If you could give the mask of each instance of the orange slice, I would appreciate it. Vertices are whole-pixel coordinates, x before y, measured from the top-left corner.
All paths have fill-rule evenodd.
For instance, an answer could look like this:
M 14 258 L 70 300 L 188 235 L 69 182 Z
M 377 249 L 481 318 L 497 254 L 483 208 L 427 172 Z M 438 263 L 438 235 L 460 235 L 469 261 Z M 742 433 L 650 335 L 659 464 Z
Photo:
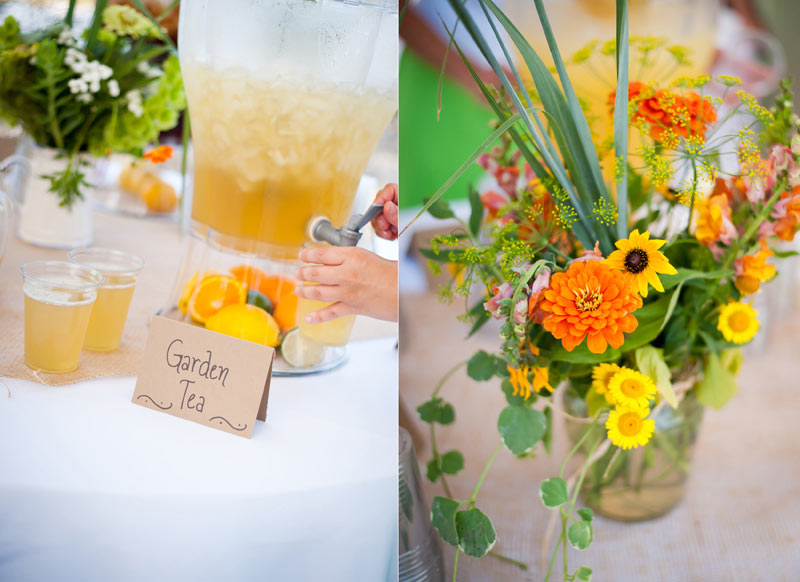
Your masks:
M 285 332 L 297 326 L 297 316 L 298 296 L 292 292 L 286 292 L 279 300 L 273 312 L 273 316 L 283 332 Z
M 243 264 L 234 267 L 230 269 L 230 273 L 238 280 L 245 285 L 248 290 L 251 289 L 259 290 L 259 287 L 262 280 L 269 276 L 262 270 L 251 265 Z
M 285 296 L 294 296 L 294 291 L 296 287 L 296 282 L 289 277 L 272 275 L 267 275 L 259 280 L 257 289 L 265 294 L 270 300 L 275 305 L 279 304 Z
M 246 304 L 246 290 L 242 283 L 232 276 L 213 276 L 203 280 L 194 291 L 188 303 L 188 311 L 192 319 L 200 323 L 204 323 L 213 315 L 227 305 Z

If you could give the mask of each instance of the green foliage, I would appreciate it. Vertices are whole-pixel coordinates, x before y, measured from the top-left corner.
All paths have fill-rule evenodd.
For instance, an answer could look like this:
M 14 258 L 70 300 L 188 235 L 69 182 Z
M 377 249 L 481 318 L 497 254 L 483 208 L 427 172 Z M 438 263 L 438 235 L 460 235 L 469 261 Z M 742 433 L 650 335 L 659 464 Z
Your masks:
M 666 400 L 668 404 L 674 408 L 678 405 L 675 393 L 672 386 L 671 377 L 671 373 L 663 358 L 663 352 L 650 345 L 636 349 L 635 354 L 635 359 L 637 367 L 640 372 L 650 377 L 653 381 L 659 394 Z
M 435 397 L 418 406 L 417 410 L 420 416 L 421 420 L 429 424 L 436 423 L 443 425 L 448 425 L 453 423 L 455 419 L 455 415 L 453 406 L 442 399 L 443 398 Z
M 568 490 L 566 482 L 561 477 L 555 477 L 543 481 L 540 485 L 540 496 L 543 504 L 550 509 L 555 509 L 568 502 Z
M 590 568 L 582 566 L 578 570 L 575 575 L 575 580 L 578 580 L 582 582 L 591 582 L 592 572 Z
M 589 547 L 592 541 L 593 535 L 593 531 L 591 523 L 588 521 L 575 521 L 568 527 L 568 539 L 570 544 L 575 548 L 579 550 L 583 550 Z
M 477 508 L 457 511 L 455 519 L 458 538 L 458 546 L 465 554 L 477 558 L 483 557 L 492 549 L 496 542 L 496 533 L 490 519 Z
M 459 506 L 458 502 L 448 498 L 437 496 L 433 499 L 431 514 L 431 518 L 432 524 L 439 534 L 442 540 L 452 546 L 458 546 L 459 540 L 456 525 L 456 516 Z
M 440 462 L 440 468 L 442 473 L 450 475 L 455 475 L 463 469 L 464 465 L 464 458 L 461 452 L 456 450 L 452 450 L 442 455 Z
M 477 381 L 488 381 L 497 374 L 499 365 L 501 370 L 505 368 L 502 360 L 493 355 L 482 350 L 475 353 L 468 362 L 467 367 L 467 373 L 469 377 Z
M 541 411 L 517 406 L 508 406 L 501 411 L 498 420 L 498 430 L 505 446 L 515 455 L 521 455 L 532 449 L 544 435 L 547 422 L 545 415 Z
M 14 125 L 20 125 L 38 145 L 59 149 L 69 161 L 66 170 L 56 175 L 47 176 L 62 205 L 69 206 L 80 197 L 85 182 L 78 155 L 87 152 L 99 157 L 113 151 L 140 155 L 147 144 L 156 140 L 160 132 L 174 127 L 185 102 L 177 56 L 171 54 L 160 67 L 154 64 L 168 49 L 152 39 L 151 35 L 131 34 L 111 24 L 101 27 L 105 2 L 100 3 L 85 41 L 73 37 L 71 30 L 64 21 L 23 36 L 14 17 L 8 16 L 0 29 L 0 117 Z M 95 86 L 83 62 L 108 72 L 95 79 Z M 136 30 L 153 27 L 144 17 L 138 16 Z M 141 116 L 136 110 L 132 95 L 141 95 Z M 123 7 L 107 8 L 113 16 Z
M 723 406 L 734 396 L 738 389 L 736 375 L 741 359 L 741 353 L 737 350 L 728 350 L 722 357 L 712 352 L 707 355 L 705 362 L 703 379 L 697 384 L 695 393 L 698 401 L 705 405 L 718 410 Z

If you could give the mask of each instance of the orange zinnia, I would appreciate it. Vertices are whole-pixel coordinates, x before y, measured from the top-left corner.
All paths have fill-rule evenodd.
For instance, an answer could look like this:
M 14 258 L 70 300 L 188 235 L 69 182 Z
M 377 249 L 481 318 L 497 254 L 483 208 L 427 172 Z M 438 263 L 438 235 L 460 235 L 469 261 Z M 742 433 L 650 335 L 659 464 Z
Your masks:
M 627 281 L 621 272 L 613 270 L 603 263 L 597 261 L 573 262 L 566 272 L 553 275 L 549 288 L 545 292 L 539 308 L 548 313 L 542 324 L 556 339 L 560 339 L 565 350 L 571 351 L 588 337 L 587 346 L 592 353 L 604 353 L 608 346 L 619 348 L 624 342 L 623 333 L 633 332 L 639 324 L 632 313 L 642 306 L 642 300 L 631 282 Z

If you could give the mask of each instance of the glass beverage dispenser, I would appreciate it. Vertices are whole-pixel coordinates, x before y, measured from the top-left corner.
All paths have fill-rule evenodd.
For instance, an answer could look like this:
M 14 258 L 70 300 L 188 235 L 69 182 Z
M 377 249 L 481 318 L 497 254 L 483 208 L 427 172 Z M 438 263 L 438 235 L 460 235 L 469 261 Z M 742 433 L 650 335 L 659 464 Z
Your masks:
M 232 290 L 226 289 L 227 276 L 238 280 L 250 299 L 256 290 L 264 297 L 256 304 L 269 310 L 280 328 L 280 339 L 292 338 L 292 353 L 301 354 L 297 362 L 276 363 L 276 373 L 304 373 L 329 369 L 341 361 L 347 336 L 340 333 L 343 322 L 331 322 L 332 334 L 321 328 L 305 334 L 292 333 L 301 309 L 294 291 L 298 252 L 312 242 L 308 226 L 322 216 L 338 227 L 346 223 L 353 203 L 366 164 L 396 109 L 398 7 L 395 0 L 184 0 L 180 6 L 179 53 L 191 120 L 194 161 L 193 192 L 189 247 L 166 313 L 170 316 L 199 324 L 220 304 L 240 302 L 241 289 L 231 281 Z M 203 283 L 213 279 L 208 291 L 198 292 Z

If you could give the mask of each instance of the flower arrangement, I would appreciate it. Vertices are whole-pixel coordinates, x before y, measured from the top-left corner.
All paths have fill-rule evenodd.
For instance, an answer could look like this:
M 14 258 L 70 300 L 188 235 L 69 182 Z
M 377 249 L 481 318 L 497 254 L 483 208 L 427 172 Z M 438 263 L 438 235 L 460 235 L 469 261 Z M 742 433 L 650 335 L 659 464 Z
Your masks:
M 79 38 L 71 26 L 75 0 L 71 0 L 65 20 L 40 31 L 22 34 L 14 17 L 8 16 L 0 29 L 0 116 L 11 124 L 20 124 L 38 145 L 57 149 L 67 162 L 64 170 L 47 176 L 62 206 L 69 207 L 75 200 L 83 197 L 85 153 L 103 157 L 112 151 L 140 155 L 147 144 L 157 140 L 159 133 L 174 127 L 185 104 L 178 58 L 165 42 L 166 36 L 155 20 L 128 6 L 106 6 L 108 2 L 98 1 L 91 25 Z
M 575 94 L 541 0 L 534 0 L 556 69 L 553 74 L 493 0 L 479 1 L 494 30 L 504 29 L 527 68 L 529 85 L 509 58 L 502 67 L 470 13 L 459 0 L 450 3 L 502 84 L 491 88 L 472 75 L 497 116 L 494 132 L 422 209 L 439 218 L 457 218 L 441 195 L 475 161 L 487 171 L 493 186 L 469 192 L 471 216 L 448 234 L 435 237 L 423 253 L 436 273 L 445 264 L 453 279 L 439 291 L 444 300 L 465 296 L 468 308 L 462 319 L 472 325 L 470 335 L 491 319 L 499 320 L 501 345 L 498 353 L 477 352 L 465 363 L 469 377 L 481 382 L 497 378 L 508 403 L 496 419 L 500 440 L 469 500 L 454 497 L 446 477 L 462 470 L 465 460 L 460 451 L 439 452 L 434 427 L 455 422 L 455 407 L 438 395 L 451 370 L 417 411 L 431 429 L 433 456 L 426 469 L 429 480 L 443 484 L 445 495 L 433 499 L 432 522 L 444 541 L 456 547 L 453 581 L 460 552 L 480 558 L 490 552 L 497 538 L 491 519 L 476 506 L 476 496 L 500 447 L 525 458 L 540 441 L 549 452 L 554 422 L 564 419 L 573 445 L 558 474 L 540 484 L 540 498 L 561 528 L 544 580 L 551 580 L 557 555 L 563 554 L 563 580 L 590 580 L 591 568 L 567 569 L 568 544 L 581 551 L 592 543 L 594 510 L 578 506 L 578 493 L 594 509 L 613 516 L 603 500 L 612 488 L 626 520 L 653 516 L 624 513 L 624 506 L 648 501 L 644 475 L 650 470 L 661 484 L 682 484 L 704 405 L 719 409 L 735 394 L 741 345 L 751 341 L 760 327 L 750 298 L 777 273 L 772 260 L 793 254 L 776 250 L 777 240 L 791 241 L 800 227 L 800 135 L 788 83 L 783 84 L 774 111 L 766 110 L 731 77 L 685 77 L 663 84 L 627 78 L 631 49 L 646 57 L 661 46 L 681 65 L 687 53 L 661 39 L 628 38 L 626 1 L 617 2 L 617 38 L 604 46 L 594 42 L 570 61 L 583 62 L 595 49 L 616 59 L 616 87 L 606 98 L 613 136 L 597 135 L 587 103 Z M 565 473 L 568 461 L 583 457 L 572 477 Z M 680 491 L 657 510 L 661 514 L 678 501 Z M 472 70 L 454 38 L 451 43 Z M 495 38 L 508 55 L 502 35 Z

